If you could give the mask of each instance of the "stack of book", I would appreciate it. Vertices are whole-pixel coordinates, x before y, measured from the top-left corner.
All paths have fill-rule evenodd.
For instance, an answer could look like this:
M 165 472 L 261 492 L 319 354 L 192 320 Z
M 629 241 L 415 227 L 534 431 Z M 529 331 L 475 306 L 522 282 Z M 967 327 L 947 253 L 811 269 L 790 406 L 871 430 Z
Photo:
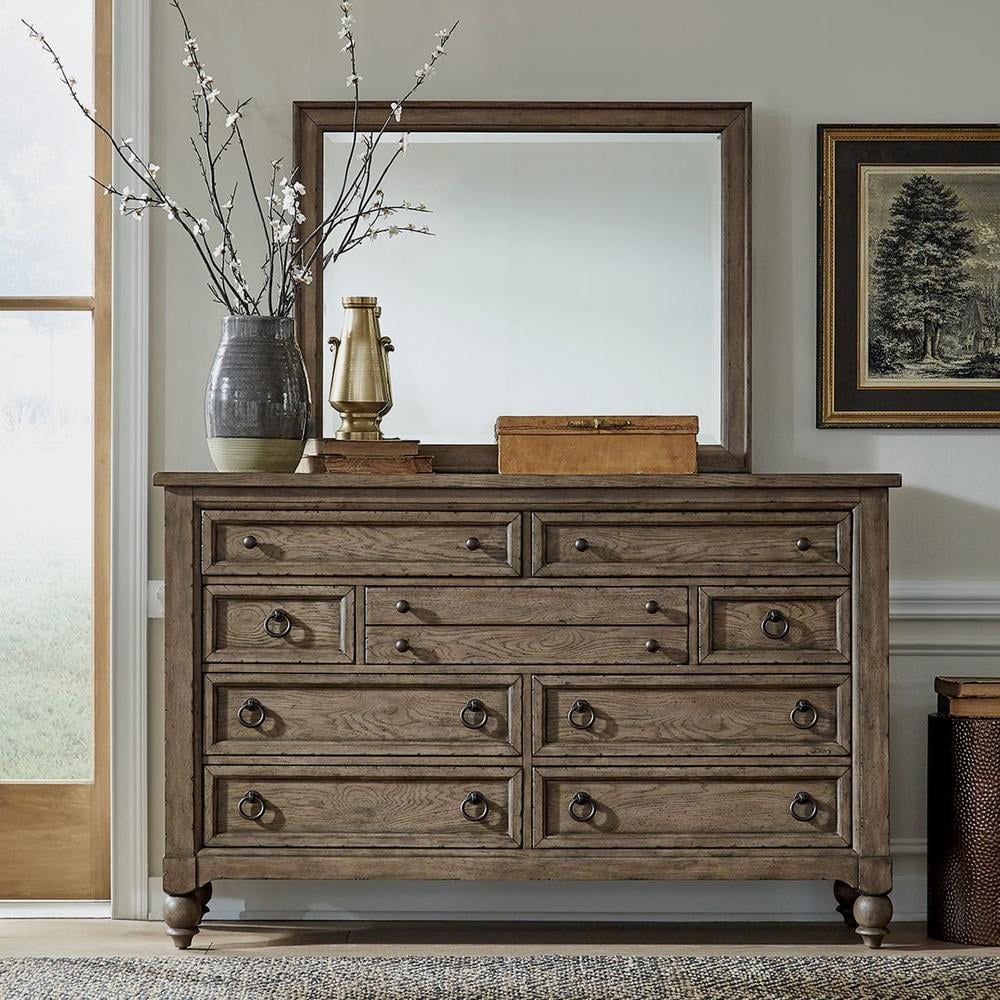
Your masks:
M 419 454 L 419 440 L 384 439 L 372 441 L 357 440 L 313 439 L 307 442 L 304 454 L 297 471 L 304 472 L 359 474 L 416 474 L 432 472 L 432 455 Z
M 943 715 L 959 717 L 1000 718 L 1000 678 L 937 677 L 935 681 L 935 690 L 938 696 L 938 712 Z

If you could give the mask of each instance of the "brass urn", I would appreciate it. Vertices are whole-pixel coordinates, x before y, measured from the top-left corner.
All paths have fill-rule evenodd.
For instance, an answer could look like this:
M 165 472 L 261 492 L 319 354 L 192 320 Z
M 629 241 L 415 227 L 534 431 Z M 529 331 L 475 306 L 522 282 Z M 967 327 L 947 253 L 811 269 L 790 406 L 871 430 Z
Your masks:
M 335 356 L 329 400 L 341 417 L 341 424 L 335 435 L 337 440 L 381 440 L 383 436 L 380 427 L 381 419 L 393 406 L 388 354 L 394 349 L 389 338 L 381 336 L 379 322 L 381 311 L 375 296 L 346 296 L 341 299 L 344 310 L 344 322 L 340 338 L 330 336 L 328 343 Z

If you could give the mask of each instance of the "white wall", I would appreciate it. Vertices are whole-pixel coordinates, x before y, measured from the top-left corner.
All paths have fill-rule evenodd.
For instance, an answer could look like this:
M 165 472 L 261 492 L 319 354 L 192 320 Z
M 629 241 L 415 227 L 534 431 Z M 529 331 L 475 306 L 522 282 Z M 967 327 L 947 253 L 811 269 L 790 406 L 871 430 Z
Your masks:
M 991 431 L 822 431 L 815 429 L 815 127 L 818 122 L 989 122 L 1000 118 L 994 39 L 1000 31 L 1000 9 L 993 0 L 838 0 L 643 0 L 614 4 L 585 0 L 425 0 L 357 0 L 359 49 L 366 97 L 389 99 L 424 57 L 432 31 L 462 17 L 439 73 L 422 94 L 426 99 L 751 100 L 754 105 L 754 471 L 897 471 L 907 485 L 892 498 L 892 567 L 896 585 L 949 582 L 979 588 L 995 579 L 1000 545 L 996 465 L 998 434 Z M 246 123 L 261 163 L 290 150 L 290 100 L 346 98 L 333 0 L 189 0 L 184 4 L 208 67 L 227 93 L 255 95 Z M 203 383 L 216 343 L 220 316 L 186 247 L 155 218 L 152 231 L 151 467 L 169 469 L 209 468 L 200 408 Z M 932 708 L 931 679 L 936 673 L 996 670 L 997 621 L 907 622 L 893 628 L 897 647 L 923 650 L 893 657 L 894 836 L 910 854 L 899 861 L 905 876 L 896 900 L 911 914 L 921 909 L 919 840 L 923 837 L 923 715 Z M 186 146 L 192 125 L 176 24 L 166 0 L 156 0 L 153 21 L 153 158 L 180 197 L 195 189 Z M 451 906 L 580 911 L 590 898 L 540 885 L 528 890 L 395 887 L 391 899 L 377 886 L 335 886 L 321 898 L 349 909 L 415 911 Z M 791 885 L 751 894 L 750 887 L 718 887 L 694 894 L 664 885 L 653 892 L 625 887 L 606 904 L 617 910 L 647 907 L 678 913 L 705 906 L 714 911 L 825 912 L 827 895 Z M 155 622 L 150 641 L 151 872 L 158 872 L 162 850 L 162 628 Z M 162 503 L 153 491 L 150 575 L 162 576 Z M 950 648 L 978 641 L 983 658 L 957 657 Z M 248 905 L 282 908 L 271 895 Z M 949 614 L 964 606 L 961 600 L 945 605 Z

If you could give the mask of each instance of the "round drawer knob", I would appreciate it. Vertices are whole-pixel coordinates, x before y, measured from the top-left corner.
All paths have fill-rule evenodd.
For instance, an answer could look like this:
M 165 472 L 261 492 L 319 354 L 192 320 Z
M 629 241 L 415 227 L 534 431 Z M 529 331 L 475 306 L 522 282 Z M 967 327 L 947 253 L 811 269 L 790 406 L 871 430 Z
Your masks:
M 772 609 L 761 619 L 760 626 L 762 632 L 767 638 L 774 639 L 780 639 L 786 637 L 790 628 L 790 624 L 787 618 L 778 609 Z
M 470 551 L 478 550 L 481 546 L 480 540 L 475 537 L 469 537 L 465 543 L 465 547 Z
M 809 550 L 811 546 L 811 542 L 809 538 L 805 537 L 801 537 L 796 540 L 796 547 L 801 551 L 805 551 Z
M 246 728 L 257 728 L 263 723 L 266 717 L 266 712 L 264 708 L 258 700 L 252 697 L 248 697 L 242 704 L 238 710 L 237 715 L 238 720 L 241 725 Z
M 650 614 L 656 614 L 660 610 L 660 606 L 656 600 L 650 600 L 645 603 L 644 608 L 645 611 Z
M 651 639 L 646 641 L 645 646 L 646 651 L 650 653 L 655 653 L 660 649 L 660 645 L 657 640 Z
M 474 698 L 469 700 L 460 712 L 460 722 L 467 728 L 474 730 L 482 729 L 486 724 L 488 720 L 488 712 L 482 702 Z
M 791 722 L 795 727 L 803 730 L 807 730 L 812 728 L 817 724 L 819 716 L 818 711 L 812 703 L 806 699 L 800 699 L 795 704 L 790 713 L 789 718 Z
M 485 819 L 489 811 L 489 806 L 484 796 L 478 791 L 470 791 L 463 801 L 461 807 L 461 811 L 464 817 L 469 820 L 475 822 L 479 822 Z
M 280 608 L 275 608 L 270 613 L 264 622 L 264 628 L 268 635 L 278 638 L 287 636 L 291 629 L 292 625 L 291 618 L 285 610 Z
M 245 819 L 252 821 L 259 820 L 264 814 L 266 807 L 264 800 L 256 790 L 250 789 L 242 796 L 237 805 L 237 809 L 240 815 Z
M 255 536 L 247 534 L 249 535 L 243 537 L 242 542 L 243 547 L 249 550 L 257 547 L 258 542 Z
M 410 610 L 410 604 L 405 599 L 401 599 L 395 603 L 395 610 L 401 614 L 407 614 Z
M 590 545 L 587 539 L 582 537 L 576 539 L 574 542 L 574 547 L 578 552 L 583 552 L 589 549 Z
M 568 813 L 573 820 L 580 822 L 587 822 L 595 817 L 596 811 L 596 803 L 586 792 L 580 791 L 575 794 L 570 801 L 568 807 Z
M 410 644 L 407 639 L 401 638 L 395 641 L 394 647 L 398 653 L 407 653 L 410 649 Z
M 567 720 L 572 727 L 579 730 L 588 730 L 593 724 L 596 717 L 594 710 L 586 700 L 578 699 L 571 706 L 567 714 Z
M 803 822 L 808 822 L 815 818 L 818 812 L 818 806 L 814 798 L 808 792 L 799 791 L 792 800 L 789 806 L 789 811 L 792 817 L 798 821 Z

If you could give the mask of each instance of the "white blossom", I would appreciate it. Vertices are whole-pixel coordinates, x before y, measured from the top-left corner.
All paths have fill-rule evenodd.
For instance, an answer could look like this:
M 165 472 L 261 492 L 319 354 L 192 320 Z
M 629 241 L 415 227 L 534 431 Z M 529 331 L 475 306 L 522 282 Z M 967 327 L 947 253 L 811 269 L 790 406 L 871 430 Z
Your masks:
M 399 145 L 403 156 L 406 156 L 408 150 L 409 138 L 409 133 L 402 133 L 399 139 Z
M 416 211 L 426 211 L 428 210 L 427 206 L 424 202 L 420 202 L 416 207 Z
M 416 70 L 414 75 L 421 81 L 428 79 L 433 75 L 434 71 L 432 67 L 429 63 L 425 63 L 423 67 Z
M 347 75 L 346 82 L 346 86 L 349 87 L 355 86 L 363 80 L 363 77 L 355 73 Z
M 232 128 L 241 117 L 241 113 L 238 111 L 234 111 L 227 115 L 226 122 L 226 128 Z
M 394 118 L 398 124 L 401 120 L 403 106 L 402 102 L 397 102 L 393 101 L 391 104 L 391 111 Z
M 434 33 L 436 38 L 437 37 L 445 41 L 446 41 L 450 38 L 451 30 L 449 29 L 442 29 Z
M 225 250 L 225 246 L 224 243 L 221 243 L 212 250 L 213 257 L 217 259 L 221 257 Z
M 206 234 L 209 229 L 209 224 L 207 218 L 199 218 L 195 225 L 196 230 L 201 234 Z
M 308 285 L 312 283 L 313 279 L 311 270 L 300 267 L 295 267 L 292 271 L 292 277 L 293 281 L 299 284 Z
M 293 185 L 294 191 L 300 195 L 306 195 L 306 189 L 304 185 L 300 182 L 296 181 Z
M 399 228 L 395 225 L 390 225 L 387 230 L 389 237 L 392 238 L 399 234 Z
M 156 176 L 161 168 L 158 164 L 151 162 L 147 163 L 147 170 L 151 177 L 155 179 Z
M 207 92 L 205 96 L 208 103 L 213 103 L 220 94 L 222 92 L 216 88 L 212 88 Z
M 199 47 L 196 38 L 192 37 L 185 38 L 184 48 L 192 52 L 197 51 Z
M 194 65 L 194 58 L 189 54 L 184 57 L 181 62 L 182 66 L 189 68 Z
M 297 212 L 295 216 L 295 221 L 300 224 L 304 223 L 306 220 L 306 216 L 301 212 Z

